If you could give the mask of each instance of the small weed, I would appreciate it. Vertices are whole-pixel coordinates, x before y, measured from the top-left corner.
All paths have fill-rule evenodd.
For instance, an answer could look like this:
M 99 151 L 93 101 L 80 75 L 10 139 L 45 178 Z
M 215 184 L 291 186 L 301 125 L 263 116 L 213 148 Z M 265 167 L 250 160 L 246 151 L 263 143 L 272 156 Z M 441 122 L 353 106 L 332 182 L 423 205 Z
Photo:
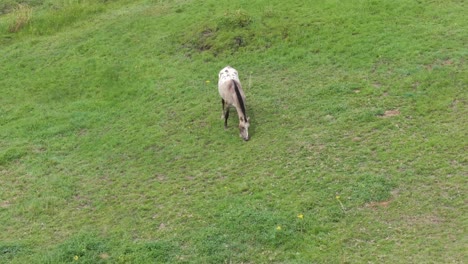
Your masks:
M 338 195 L 335 197 L 337 201 L 338 201 L 340 205 L 342 210 L 343 210 L 343 213 L 346 213 L 346 210 L 340 198 L 342 198 Z
M 297 215 L 298 223 L 299 221 L 298 225 L 299 223 L 300 232 L 303 233 L 304 231 L 304 215 L 301 213 Z

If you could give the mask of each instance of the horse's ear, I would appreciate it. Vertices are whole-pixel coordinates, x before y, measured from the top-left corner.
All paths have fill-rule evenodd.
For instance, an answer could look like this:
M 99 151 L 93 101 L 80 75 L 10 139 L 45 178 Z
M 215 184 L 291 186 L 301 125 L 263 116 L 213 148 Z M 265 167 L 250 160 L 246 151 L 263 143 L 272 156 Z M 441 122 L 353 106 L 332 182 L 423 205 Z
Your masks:
M 247 122 L 250 122 L 250 117 L 247 117 Z

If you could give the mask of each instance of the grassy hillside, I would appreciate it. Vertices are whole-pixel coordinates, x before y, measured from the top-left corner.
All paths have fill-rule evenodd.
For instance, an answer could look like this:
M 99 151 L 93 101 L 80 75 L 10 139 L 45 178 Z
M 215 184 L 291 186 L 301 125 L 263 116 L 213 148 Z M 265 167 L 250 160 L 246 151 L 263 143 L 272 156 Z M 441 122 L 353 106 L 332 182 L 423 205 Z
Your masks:
M 467 167 L 466 147 L 468 26 L 465 1 L 398 0 L 394 1 L 335 0 L 315 1 L 192 1 L 186 0 L 96 1 L 79 0 L 47 1 L 8 1 L 0 6 L 0 263 L 466 263 L 466 219 Z M 217 71 L 229 64 L 238 70 L 247 98 L 247 114 L 251 117 L 250 142 L 243 142 L 238 135 L 236 112 L 232 111 L 228 129 L 224 131 L 217 85 Z

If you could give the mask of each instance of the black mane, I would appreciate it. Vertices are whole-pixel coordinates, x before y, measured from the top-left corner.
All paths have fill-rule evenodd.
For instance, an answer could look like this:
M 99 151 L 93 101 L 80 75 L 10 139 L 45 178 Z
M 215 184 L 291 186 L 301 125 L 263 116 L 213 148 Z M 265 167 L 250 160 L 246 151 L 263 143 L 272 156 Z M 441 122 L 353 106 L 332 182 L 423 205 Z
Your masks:
M 236 94 L 241 108 L 242 112 L 244 116 L 244 122 L 247 122 L 246 110 L 245 107 L 244 102 L 240 93 L 239 89 L 235 80 L 232 80 L 234 84 Z

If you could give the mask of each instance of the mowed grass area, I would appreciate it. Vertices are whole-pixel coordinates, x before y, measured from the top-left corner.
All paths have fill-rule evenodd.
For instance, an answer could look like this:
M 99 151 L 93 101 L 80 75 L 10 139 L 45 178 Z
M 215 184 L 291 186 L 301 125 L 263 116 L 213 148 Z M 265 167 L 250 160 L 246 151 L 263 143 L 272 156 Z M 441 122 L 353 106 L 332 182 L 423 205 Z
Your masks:
M 465 1 L 358 1 L 200 1 L 28 1 L 19 7 L 14 0 L 3 2 L 0 26 L 0 263 L 466 263 L 467 123 L 467 100 L 468 12 Z M 217 85 L 217 72 L 228 64 L 238 69 L 247 97 L 247 112 L 251 119 L 251 140 L 244 143 L 238 135 L 236 112 L 232 111 L 228 129 L 224 131 Z

